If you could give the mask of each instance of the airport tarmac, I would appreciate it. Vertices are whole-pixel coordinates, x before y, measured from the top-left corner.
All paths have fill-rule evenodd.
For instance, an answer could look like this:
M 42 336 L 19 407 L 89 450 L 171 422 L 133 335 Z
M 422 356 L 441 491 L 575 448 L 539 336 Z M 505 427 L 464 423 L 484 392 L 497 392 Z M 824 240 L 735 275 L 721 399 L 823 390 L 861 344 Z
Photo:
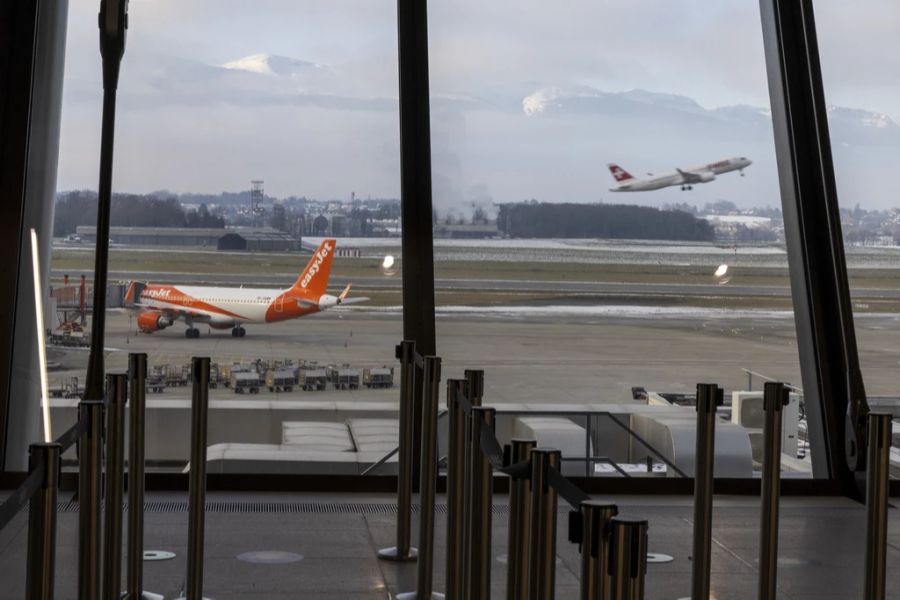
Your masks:
M 631 387 L 640 386 L 656 391 L 689 392 L 697 382 L 716 382 L 728 389 L 747 389 L 747 369 L 802 386 L 792 317 L 788 314 L 762 311 L 730 314 L 726 311 L 630 316 L 553 313 L 480 312 L 473 310 L 439 314 L 437 322 L 438 353 L 443 359 L 443 378 L 460 377 L 466 368 L 484 369 L 487 402 L 537 402 L 550 403 L 619 402 L 631 398 Z M 229 331 L 201 329 L 200 339 L 185 339 L 183 322 L 154 334 L 135 334 L 134 325 L 124 313 L 110 311 L 107 320 L 107 367 L 111 370 L 126 368 L 128 352 L 148 352 L 150 364 L 189 362 L 191 355 L 208 355 L 217 363 L 283 358 L 315 360 L 321 364 L 348 363 L 356 367 L 397 366 L 393 349 L 403 336 L 400 312 L 371 312 L 337 310 L 275 325 L 248 325 L 246 338 L 233 338 Z M 896 383 L 900 360 L 900 343 L 896 335 L 898 316 L 871 315 L 856 322 L 867 392 L 872 395 L 899 395 Z M 279 394 L 280 398 L 396 400 L 397 390 L 354 390 Z M 87 350 L 71 350 L 50 360 L 59 360 L 71 370 L 51 372 L 51 384 L 65 375 L 82 373 L 87 361 Z M 162 393 L 166 398 L 187 398 L 190 388 L 175 388 Z M 212 398 L 235 398 L 233 391 L 221 388 L 213 391 Z M 270 399 L 272 394 L 264 389 L 258 398 Z
M 786 285 L 725 285 L 715 282 L 711 275 L 709 284 L 695 283 L 627 282 L 550 280 L 496 279 L 490 281 L 480 278 L 435 278 L 435 288 L 439 290 L 461 290 L 527 292 L 533 291 L 578 294 L 610 294 L 634 296 L 673 296 L 772 297 L 789 298 L 791 293 L 790 287 Z M 290 273 L 262 274 L 239 274 L 226 273 L 202 274 L 179 272 L 135 271 L 112 271 L 108 274 L 111 280 L 131 280 L 177 284 L 260 287 L 287 287 L 296 275 Z M 330 286 L 340 289 L 352 282 L 358 289 L 402 289 L 402 277 L 345 277 L 335 274 L 330 278 Z M 870 288 L 852 288 L 852 295 L 856 298 L 885 299 L 900 299 L 900 288 Z M 59 270 L 52 271 L 50 275 L 59 280 L 66 273 L 73 278 L 82 275 L 90 276 L 92 271 L 67 269 L 65 273 Z

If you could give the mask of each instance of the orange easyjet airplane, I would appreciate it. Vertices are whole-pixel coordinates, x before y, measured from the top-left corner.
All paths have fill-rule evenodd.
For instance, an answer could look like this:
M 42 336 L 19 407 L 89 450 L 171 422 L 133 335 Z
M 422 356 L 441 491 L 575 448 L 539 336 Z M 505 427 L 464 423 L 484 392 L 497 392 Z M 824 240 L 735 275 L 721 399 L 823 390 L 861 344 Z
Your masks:
M 344 304 L 364 301 L 368 298 L 347 298 L 351 285 L 347 285 L 339 296 L 326 294 L 336 240 L 328 239 L 321 243 L 294 284 L 287 289 L 237 288 L 197 286 L 181 286 L 132 282 L 126 292 L 125 307 L 138 312 L 137 321 L 140 332 L 149 333 L 169 327 L 179 318 L 184 319 L 188 327 L 184 335 L 189 338 L 199 338 L 199 330 L 194 327 L 194 323 L 205 323 L 216 329 L 232 329 L 233 337 L 243 337 L 246 333 L 242 323 L 272 323 L 300 317 Z

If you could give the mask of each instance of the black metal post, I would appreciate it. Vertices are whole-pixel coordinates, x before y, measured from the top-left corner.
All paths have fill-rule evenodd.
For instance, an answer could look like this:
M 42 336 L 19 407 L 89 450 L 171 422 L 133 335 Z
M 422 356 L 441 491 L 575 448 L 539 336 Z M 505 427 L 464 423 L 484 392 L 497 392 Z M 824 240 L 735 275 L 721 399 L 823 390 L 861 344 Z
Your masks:
M 145 451 L 145 417 L 147 354 L 143 353 L 129 353 L 130 409 L 129 408 L 130 433 L 128 487 L 129 509 L 128 518 L 127 600 L 140 600 L 143 596 L 143 544 L 144 522 L 144 494 L 145 488 L 144 473 Z
M 869 410 L 858 357 L 835 178 L 812 0 L 759 0 L 768 79 L 796 328 L 814 476 L 840 481 L 846 493 L 860 497 L 855 474 L 865 472 L 865 456 L 861 449 L 865 438 L 865 415 Z
M 102 596 L 104 600 L 119 600 L 121 596 L 122 528 L 122 511 L 124 468 L 124 426 L 127 389 L 127 374 L 108 374 L 107 381 L 107 390 L 109 397 L 107 404 L 106 477 L 105 502 L 105 517 L 103 559 L 103 579 Z
M 892 440 L 892 413 L 869 413 L 868 418 L 868 468 L 866 484 L 867 536 L 866 543 L 865 600 L 884 600 L 886 596 L 886 569 L 888 522 L 888 509 L 890 466 L 890 451 Z
M 78 596 L 79 600 L 99 600 L 101 581 L 101 514 L 103 435 L 104 429 L 104 403 L 100 401 L 86 401 L 79 402 L 79 419 L 88 423 L 78 442 L 79 476 L 78 490 L 79 506 L 79 557 Z
M 464 559 L 463 546 L 464 500 L 466 485 L 465 444 L 465 426 L 466 416 L 462 406 L 457 398 L 457 394 L 464 393 L 467 383 L 463 380 L 448 379 L 446 385 L 446 398 L 448 413 L 447 491 L 447 540 L 445 582 L 446 597 L 459 598 L 462 594 L 463 563 Z
M 616 505 L 608 502 L 591 500 L 581 503 L 581 522 L 582 526 L 581 543 L 581 600 L 610 600 L 610 590 L 609 565 L 610 559 L 610 536 L 611 520 L 619 513 Z
M 116 95 L 121 61 L 124 54 L 126 29 L 128 24 L 127 0 L 103 0 L 98 20 L 100 32 L 100 49 L 103 61 L 103 100 L 101 134 L 100 172 L 98 192 L 98 211 L 96 235 L 91 332 L 91 342 L 86 379 L 85 400 L 102 400 L 103 393 L 105 318 L 108 268 L 109 234 L 113 170 Z
M 470 490 L 471 517 L 469 523 L 468 539 L 469 543 L 468 550 L 467 588 L 469 600 L 490 600 L 491 567 L 492 555 L 491 548 L 493 477 L 491 464 L 481 447 L 481 437 L 484 430 L 493 434 L 495 426 L 496 409 L 489 407 L 473 407 L 471 414 L 471 436 L 469 452 L 470 460 L 468 479 Z
M 431 157 L 430 110 L 427 24 L 427 3 L 419 0 L 397 0 L 398 39 L 401 196 L 403 332 L 404 338 L 415 341 L 418 352 L 422 355 L 433 355 L 437 353 L 435 331 Z M 417 402 L 414 411 L 414 448 L 418 450 L 421 439 L 421 409 Z M 413 472 L 416 479 L 419 471 L 418 454 L 416 450 Z M 421 383 L 416 384 L 416 397 L 420 399 L 422 391 Z
M 535 448 L 532 452 L 532 469 L 531 484 L 532 488 L 531 541 L 529 549 L 529 600 L 554 600 L 555 594 L 556 544 L 558 498 L 556 490 L 550 485 L 549 474 L 551 469 L 559 470 L 561 463 L 561 452 L 555 449 L 543 448 Z
M 441 594 L 433 592 L 434 532 L 435 502 L 438 452 L 437 425 L 441 370 L 441 358 L 427 355 L 424 359 L 424 393 L 422 405 L 422 447 L 419 504 L 419 554 L 417 568 L 417 584 L 415 592 L 398 594 L 397 600 L 436 599 L 445 597 Z
M 760 537 L 759 579 L 758 596 L 759 600 L 776 600 L 780 488 L 781 472 L 782 424 L 783 407 L 789 403 L 790 391 L 781 383 L 765 382 L 764 387 L 764 408 L 765 414 L 763 467 L 762 478 L 762 503 Z
M 61 447 L 55 443 L 38 443 L 29 445 L 29 471 L 33 472 L 37 468 L 44 467 L 44 479 L 42 488 L 30 499 L 28 527 L 26 597 L 29 600 L 53 600 L 54 593 L 57 504 Z
M 647 542 L 648 522 L 644 520 L 616 516 L 611 521 L 611 559 L 609 563 L 609 573 L 611 577 L 611 599 L 616 600 L 644 600 L 644 581 L 646 572 L 648 543 Z M 703 600 L 709 600 L 708 596 Z
M 188 567 L 185 595 L 187 600 L 202 600 L 205 520 L 207 436 L 210 357 L 192 357 L 192 419 L 191 452 L 189 482 L 189 496 Z
M 509 486 L 509 512 L 507 558 L 507 600 L 521 600 L 528 597 L 529 572 L 528 567 L 528 552 L 531 542 L 531 491 L 530 478 L 511 479 Z M 532 451 L 536 446 L 536 440 L 511 439 L 510 458 L 511 465 L 530 460 Z
M 417 550 L 411 547 L 411 523 L 413 476 L 413 470 L 416 463 L 414 439 L 414 408 L 415 378 L 416 368 L 414 359 L 415 351 L 415 341 L 404 340 L 396 348 L 395 354 L 400 361 L 400 387 L 397 496 L 397 531 L 396 546 L 380 549 L 377 554 L 380 559 L 395 561 L 410 561 L 416 559 Z
M 723 391 L 716 384 L 698 384 L 696 399 L 697 420 L 694 480 L 694 519 L 692 567 L 692 600 L 709 600 L 710 583 L 714 459 L 716 410 L 718 405 L 722 403 Z

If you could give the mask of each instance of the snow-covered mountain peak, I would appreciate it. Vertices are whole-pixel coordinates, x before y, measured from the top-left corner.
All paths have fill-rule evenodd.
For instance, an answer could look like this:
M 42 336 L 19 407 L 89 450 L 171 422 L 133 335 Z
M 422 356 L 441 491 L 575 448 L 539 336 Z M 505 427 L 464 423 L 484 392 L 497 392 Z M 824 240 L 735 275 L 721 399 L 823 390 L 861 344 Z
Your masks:
M 288 57 L 264 53 L 260 53 L 244 57 L 221 65 L 225 69 L 249 72 L 270 76 L 293 77 L 305 71 L 312 69 L 321 69 L 323 65 Z

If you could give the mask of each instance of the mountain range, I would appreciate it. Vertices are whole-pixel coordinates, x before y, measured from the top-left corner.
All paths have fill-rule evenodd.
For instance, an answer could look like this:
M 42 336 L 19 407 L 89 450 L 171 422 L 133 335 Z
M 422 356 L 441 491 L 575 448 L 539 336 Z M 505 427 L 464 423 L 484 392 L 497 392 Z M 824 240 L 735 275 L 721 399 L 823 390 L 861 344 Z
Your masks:
M 566 82 L 521 82 L 486 88 L 468 80 L 451 86 L 442 72 L 432 69 L 431 82 L 433 171 L 436 203 L 445 205 L 516 201 L 531 198 L 548 201 L 615 201 L 657 205 L 687 200 L 698 204 L 726 198 L 742 206 L 777 205 L 780 196 L 769 108 L 744 105 L 708 107 L 687 96 L 641 89 L 612 91 Z M 253 154 L 242 159 L 264 171 L 271 165 L 292 169 L 291 179 L 282 179 L 292 194 L 320 195 L 350 178 L 379 182 L 372 189 L 385 196 L 397 195 L 398 107 L 396 73 L 391 65 L 326 64 L 273 54 L 259 53 L 216 64 L 169 56 L 134 55 L 123 72 L 119 95 L 123 117 L 140 110 L 146 139 L 133 152 L 144 154 L 156 138 L 175 137 L 183 147 L 211 148 L 219 163 L 241 167 L 242 156 L 225 154 L 231 146 Z M 879 209 L 900 204 L 900 198 L 882 183 L 892 177 L 900 160 L 900 127 L 890 116 L 858 108 L 831 106 L 828 111 L 841 202 Z M 617 162 L 634 174 L 691 167 L 730 156 L 748 156 L 755 162 L 743 179 L 733 175 L 695 189 L 690 198 L 671 190 L 642 194 L 612 195 L 605 191 L 612 183 L 604 163 Z M 99 82 L 79 79 L 66 81 L 67 99 L 99 103 Z M 255 142 L 255 132 L 261 128 L 279 138 L 262 146 Z M 285 155 L 302 139 L 306 160 Z M 215 130 L 188 128 L 190 122 L 216 123 Z M 139 173 L 148 189 L 157 189 L 151 174 Z M 182 125 L 170 132 L 165 128 L 173 114 Z M 173 189 L 199 189 L 172 181 L 164 184 Z M 160 153 L 172 146 L 160 139 Z M 224 178 L 208 172 L 208 182 Z M 352 146 L 332 142 L 352 139 Z M 196 181 L 196 171 L 182 175 Z

